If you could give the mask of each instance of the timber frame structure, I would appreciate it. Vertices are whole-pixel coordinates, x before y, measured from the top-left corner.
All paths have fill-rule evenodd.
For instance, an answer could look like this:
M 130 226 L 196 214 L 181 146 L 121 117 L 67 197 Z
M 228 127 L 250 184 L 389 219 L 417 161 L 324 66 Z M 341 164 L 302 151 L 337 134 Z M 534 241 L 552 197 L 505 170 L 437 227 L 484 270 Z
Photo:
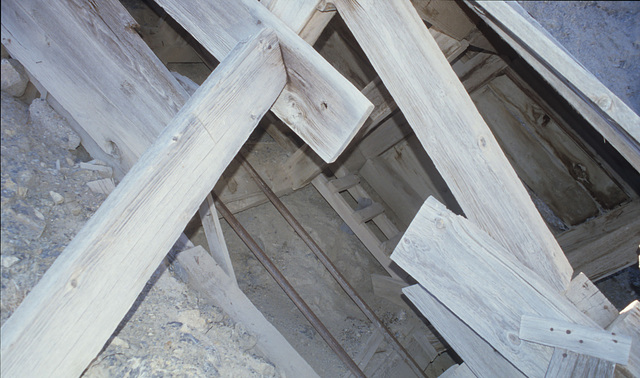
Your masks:
M 170 249 L 187 249 L 176 258 L 209 298 L 237 319 L 253 322 L 259 348 L 288 376 L 313 376 L 315 372 L 248 300 L 237 286 L 214 203 L 228 215 L 269 200 L 244 169 L 226 170 L 229 165 L 242 165 L 242 146 L 264 116 L 269 122 L 266 131 L 292 154 L 283 168 L 266 178 L 275 198 L 310 184 L 317 189 L 389 274 L 371 277 L 376 292 L 405 307 L 402 292 L 465 362 L 446 371 L 445 376 L 640 376 L 640 308 L 637 300 L 619 314 L 592 282 L 636 263 L 640 230 L 640 118 L 566 52 L 519 5 L 500 1 L 356 0 L 220 0 L 201 2 L 157 0 L 152 4 L 194 41 L 159 48 L 138 33 L 136 21 L 118 0 L 83 1 L 2 0 L 2 44 L 26 69 L 41 95 L 70 121 L 91 155 L 112 167 L 119 184 L 2 328 L 1 376 L 79 376 L 107 341 Z M 174 57 L 216 68 L 200 86 L 166 68 Z M 192 245 L 183 232 L 196 213 L 206 232 L 209 252 Z M 345 198 L 372 198 L 360 181 L 366 181 L 382 200 L 356 211 Z M 320 53 L 311 46 L 326 33 L 336 42 Z M 432 353 L 444 347 L 430 334 Z M 352 372 L 360 376 L 364 368 L 355 362 Z M 238 191 L 237 181 L 249 183 Z

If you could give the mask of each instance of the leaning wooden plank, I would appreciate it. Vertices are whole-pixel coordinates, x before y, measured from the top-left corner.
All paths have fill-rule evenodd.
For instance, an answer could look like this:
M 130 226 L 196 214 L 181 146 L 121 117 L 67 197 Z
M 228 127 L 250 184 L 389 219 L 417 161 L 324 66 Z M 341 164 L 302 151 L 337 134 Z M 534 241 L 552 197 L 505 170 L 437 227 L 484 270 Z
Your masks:
M 444 338 L 448 343 L 478 377 L 526 377 L 517 368 L 467 325 L 420 285 L 414 285 L 403 289 L 403 292 Z
M 489 129 L 412 5 L 407 1 L 341 0 L 335 2 L 338 10 L 358 41 L 415 132 L 467 216 L 502 244 L 524 264 L 542 276 L 558 290 L 564 290 L 571 278 L 572 269 Z
M 1 3 L 2 43 L 52 95 L 82 128 L 76 128 L 92 156 L 104 161 L 116 169 L 115 178 L 121 178 L 151 144 L 188 98 L 187 94 L 134 30 L 135 21 L 118 1 L 82 2 L 54 2 L 33 0 L 21 1 L 8 0 Z
M 236 282 L 236 277 L 221 227 L 218 215 L 215 206 L 212 194 L 208 194 L 198 210 L 209 249 L 209 252 L 216 262 L 230 279 Z
M 597 328 L 579 325 L 571 322 L 533 316 L 522 315 L 519 335 L 520 339 L 541 344 L 572 351 L 579 354 L 587 355 L 621 364 L 628 363 L 631 344 L 631 337 L 624 335 L 610 332 Z
M 615 307 L 607 298 L 589 279 L 585 274 L 581 272 L 571 281 L 567 289 L 564 293 L 565 297 L 580 310 L 596 322 L 599 326 L 604 328 L 613 322 L 619 314 Z
M 582 272 L 593 281 L 606 277 L 624 268 L 638 263 L 638 246 L 640 242 L 640 201 L 635 200 L 607 213 L 577 226 L 559 235 L 557 239 L 576 272 Z
M 305 360 L 298 353 L 283 336 L 264 316 L 238 287 L 235 279 L 228 276 L 220 265 L 200 246 L 176 254 L 176 260 L 185 271 L 187 275 L 189 285 L 195 288 L 202 296 L 211 300 L 234 319 L 242 324 L 250 333 L 256 337 L 256 348 L 274 363 L 277 369 L 283 371 L 287 377 L 314 377 L 318 376 Z
M 544 376 L 553 348 L 519 340 L 520 317 L 525 314 L 562 320 L 597 328 L 596 323 L 581 312 L 537 274 L 517 261 L 512 254 L 473 223 L 460 216 L 455 215 L 431 196 L 421 208 L 393 253 L 391 258 L 444 305 L 526 375 L 537 377 Z
M 274 29 L 278 35 L 287 72 L 288 79 L 286 88 L 274 105 L 272 111 L 298 134 L 324 161 L 331 162 L 339 156 L 371 112 L 373 106 L 351 83 L 341 75 L 308 44 L 295 34 L 286 24 L 255 0 L 224 0 L 194 3 L 171 0 L 158 0 L 157 3 L 161 6 L 214 56 L 221 61 L 235 44 L 245 39 L 266 26 Z
M 598 359 L 594 357 L 579 354 L 566 350 L 556 348 L 551 360 L 545 377 L 550 378 L 562 377 L 571 378 L 602 378 L 613 377 L 615 364 L 609 361 Z
M 612 144 L 635 169 L 640 171 L 640 117 L 570 55 L 518 4 L 513 2 L 467 0 L 466 3 L 482 18 L 561 94 L 608 142 Z
M 169 250 L 228 164 L 284 87 L 286 76 L 276 35 L 271 32 L 262 34 L 233 50 L 182 109 L 58 258 L 1 329 L 1 375 L 6 376 L 78 376 L 100 350 L 135 300 L 153 272 Z
M 621 314 L 607 327 L 608 331 L 614 332 L 617 334 L 626 334 L 631 336 L 633 340 L 631 347 L 631 351 L 629 361 L 626 366 L 616 365 L 616 372 L 625 377 L 640 377 L 640 302 L 635 300 L 619 313 Z

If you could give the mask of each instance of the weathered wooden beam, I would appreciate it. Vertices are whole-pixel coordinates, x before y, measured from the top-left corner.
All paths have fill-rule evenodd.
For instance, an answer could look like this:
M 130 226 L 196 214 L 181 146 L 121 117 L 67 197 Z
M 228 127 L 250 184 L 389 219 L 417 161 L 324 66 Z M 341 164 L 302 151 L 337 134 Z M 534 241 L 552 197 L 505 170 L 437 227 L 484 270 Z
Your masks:
M 567 289 L 564 293 L 565 297 L 579 309 L 597 323 L 601 327 L 605 327 L 612 323 L 618 315 L 618 311 L 615 307 L 607 298 L 588 278 L 585 274 L 581 272 L 571 281 Z
M 115 169 L 115 177 L 119 179 L 130 169 L 186 101 L 188 95 L 135 31 L 136 22 L 118 1 L 83 2 L 49 2 L 34 0 L 19 1 L 9 0 L 1 2 L 2 43 L 76 121 L 70 123 L 82 138 L 83 145 L 93 157 L 106 162 Z
M 523 263 L 543 277 L 558 290 L 563 290 L 571 279 L 572 269 L 553 236 L 548 229 L 519 179 L 502 152 L 494 137 L 422 21 L 409 1 L 382 2 L 370 0 L 341 0 L 336 2 L 337 9 L 353 33 L 445 180 L 467 216 L 503 245 Z
M 636 377 L 640 376 L 640 302 L 635 300 L 622 310 L 619 315 L 606 329 L 617 334 L 626 334 L 632 337 L 631 351 L 629 360 L 626 366 L 616 365 L 616 376 L 629 377 Z
M 594 378 L 606 378 L 613 377 L 615 364 L 611 362 L 593 357 L 576 353 L 566 350 L 560 348 L 556 348 L 549 364 L 545 377 Z
M 236 282 L 236 277 L 221 227 L 218 215 L 215 206 L 213 198 L 211 194 L 207 194 L 198 211 L 209 249 L 209 252 L 215 261 L 229 278 Z
M 301 376 L 306 377 L 318 377 L 315 372 L 282 335 L 264 316 L 238 287 L 235 279 L 228 276 L 222 267 L 216 263 L 212 257 L 201 247 L 197 247 L 178 253 L 176 260 L 184 269 L 188 278 L 188 284 L 196 289 L 203 297 L 213 301 L 215 305 L 220 307 L 234 319 L 242 323 L 250 333 L 256 337 L 256 348 L 269 357 L 276 366 L 276 369 L 281 370 L 289 377 Z
M 579 63 L 517 3 L 500 1 L 486 1 L 466 0 L 467 4 L 512 47 L 606 139 L 640 173 L 640 117 L 606 87 L 592 74 Z
M 58 258 L 1 329 L 1 372 L 3 376 L 78 376 L 100 350 L 135 300 L 150 277 L 220 176 L 257 124 L 279 95 L 286 82 L 286 75 L 277 38 L 273 32 L 264 32 L 233 50 L 182 109 Z
M 392 259 L 461 320 L 526 375 L 534 377 L 543 377 L 553 352 L 552 348 L 519 340 L 519 335 L 521 315 L 531 315 L 560 320 L 597 328 L 597 324 L 577 309 L 553 287 L 532 270 L 524 266 L 506 249 L 477 226 L 463 217 L 455 215 L 430 196 L 419 211 L 392 255 Z
M 294 33 L 286 24 L 255 0 L 226 0 L 198 3 L 187 3 L 174 0 L 158 0 L 157 3 L 161 6 L 215 57 L 221 61 L 235 44 L 253 35 L 265 26 L 272 28 L 277 34 L 279 39 L 288 77 L 287 86 L 274 105 L 272 111 L 289 126 L 325 161 L 332 162 L 338 157 L 365 121 L 372 110 L 373 106 L 350 82 L 341 75 L 308 44 Z

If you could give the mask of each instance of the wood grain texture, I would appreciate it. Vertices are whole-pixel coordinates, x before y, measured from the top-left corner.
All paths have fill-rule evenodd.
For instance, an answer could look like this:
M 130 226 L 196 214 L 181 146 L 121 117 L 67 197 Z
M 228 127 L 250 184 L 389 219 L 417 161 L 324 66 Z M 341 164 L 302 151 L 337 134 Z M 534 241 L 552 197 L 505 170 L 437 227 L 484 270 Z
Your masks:
M 489 378 L 496 377 L 517 377 L 522 378 L 526 376 L 472 329 L 420 285 L 413 285 L 403 289 L 403 292 L 436 329 L 439 333 L 477 376 Z
M 599 280 L 627 267 L 638 263 L 638 247 L 640 243 L 640 201 L 634 200 L 608 213 L 577 226 L 559 235 L 557 239 L 576 272 L 582 272 L 593 281 Z
M 466 215 L 502 244 L 524 264 L 538 273 L 558 290 L 563 290 L 571 279 L 572 269 L 495 139 L 422 21 L 409 1 L 380 2 L 371 0 L 336 0 L 338 10 L 358 41 L 406 118 L 452 191 Z
M 346 79 L 341 75 L 308 44 L 295 34 L 288 26 L 255 0 L 225 0 L 200 3 L 187 3 L 174 0 L 160 0 L 156 2 L 161 6 L 215 57 L 221 61 L 235 44 L 248 38 L 267 26 L 274 29 L 278 35 L 288 78 L 287 85 L 272 110 L 275 114 L 289 126 L 324 160 L 328 162 L 334 161 L 346 147 L 373 109 L 373 105 Z
M 624 364 L 628 362 L 631 343 L 631 338 L 625 335 L 605 331 L 600 328 L 588 327 L 561 320 L 522 315 L 519 336 L 523 340 L 568 350 L 580 354 L 587 355 L 617 363 Z
M 231 160 L 280 93 L 286 82 L 286 76 L 276 36 L 272 33 L 265 33 L 233 50 L 176 116 L 62 253 L 1 329 L 1 372 L 3 376 L 78 376 L 98 353 L 135 300 L 146 283 Z
M 579 354 L 566 350 L 556 348 L 549 365 L 545 378 L 555 378 L 559 377 L 574 378 L 605 378 L 614 376 L 614 369 L 615 365 L 609 361 L 603 360 L 593 357 Z
M 604 328 L 613 322 L 618 315 L 618 311 L 615 307 L 607 298 L 588 278 L 585 274 L 581 272 L 571 281 L 567 289 L 564 293 L 565 297 L 579 309 L 597 323 L 599 326 Z
M 621 376 L 628 377 L 636 377 L 640 376 L 640 301 L 635 300 L 619 313 L 621 314 L 607 327 L 608 331 L 614 332 L 617 334 L 626 334 L 632 337 L 631 351 L 629 360 L 626 366 L 618 365 L 616 367 L 616 375 L 620 374 Z
M 465 2 L 537 71 L 610 143 L 618 150 L 621 154 L 636 170 L 640 171 L 640 117 L 570 55 L 517 3 L 500 1 L 470 1 Z
M 503 247 L 473 223 L 460 216 L 456 216 L 431 196 L 421 208 L 393 253 L 391 258 L 443 304 L 480 336 L 525 374 L 534 377 L 544 376 L 553 348 L 522 341 L 518 337 L 521 316 L 525 314 L 568 321 L 591 327 L 598 327 L 593 321 L 581 312 L 536 273 L 523 265 Z
M 207 241 L 209 252 L 213 258 L 229 278 L 236 282 L 236 277 L 227 246 L 222 231 L 218 215 L 215 206 L 212 194 L 208 194 L 198 210 L 202 225 L 203 230 Z
M 188 284 L 196 289 L 203 297 L 208 299 L 221 308 L 232 318 L 242 323 L 249 332 L 256 337 L 256 348 L 271 360 L 276 365 L 276 369 L 284 372 L 286 376 L 318 377 L 317 374 L 280 333 L 251 302 L 249 298 L 238 288 L 236 280 L 226 275 L 224 271 L 202 247 L 197 247 L 180 252 L 175 259 L 186 272 L 188 277 Z
M 75 120 L 76 130 L 83 138 L 83 142 L 92 156 L 108 163 L 116 169 L 115 178 L 122 178 L 160 133 L 186 101 L 188 95 L 135 31 L 135 21 L 118 1 L 103 1 L 91 3 L 79 0 L 55 2 L 33 0 L 23 1 L 8 0 L 1 3 L 2 43 L 14 58 L 18 59 L 26 68 Z

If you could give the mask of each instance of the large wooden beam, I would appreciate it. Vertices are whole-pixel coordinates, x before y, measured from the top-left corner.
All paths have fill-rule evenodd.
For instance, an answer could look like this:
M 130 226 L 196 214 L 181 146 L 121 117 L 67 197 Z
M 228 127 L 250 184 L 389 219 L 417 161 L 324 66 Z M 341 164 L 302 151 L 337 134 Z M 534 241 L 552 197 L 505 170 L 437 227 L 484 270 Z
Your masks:
M 521 315 L 529 315 L 550 318 L 596 328 L 597 324 L 574 306 L 536 273 L 522 265 L 512 254 L 473 223 L 452 213 L 431 196 L 424 204 L 403 236 L 391 257 L 396 263 L 410 274 L 439 301 L 522 372 L 530 377 L 544 377 L 554 349 L 520 340 L 518 336 L 521 325 Z
M 439 171 L 451 189 L 467 217 L 496 239 L 527 266 L 537 272 L 558 290 L 563 290 L 571 279 L 572 269 L 488 127 L 422 21 L 409 1 L 336 0 L 337 9 L 353 33 Z
M 58 258 L 2 328 L 1 371 L 3 376 L 78 376 L 100 350 L 135 300 L 148 280 L 231 160 L 279 95 L 286 82 L 286 75 L 276 34 L 264 32 L 233 50 L 182 109 Z
M 157 3 L 161 6 L 214 56 L 221 61 L 235 44 L 251 36 L 265 26 L 272 28 L 278 35 L 287 72 L 288 79 L 286 88 L 274 105 L 272 111 L 298 134 L 324 161 L 331 162 L 338 157 L 371 113 L 373 106 L 350 82 L 341 75 L 308 44 L 294 33 L 286 24 L 255 0 L 223 0 L 195 3 L 172 0 L 158 0 Z
M 606 87 L 592 74 L 579 63 L 517 3 L 500 1 L 484 1 L 466 0 L 467 4 L 508 43 L 602 135 L 640 173 L 640 117 Z

